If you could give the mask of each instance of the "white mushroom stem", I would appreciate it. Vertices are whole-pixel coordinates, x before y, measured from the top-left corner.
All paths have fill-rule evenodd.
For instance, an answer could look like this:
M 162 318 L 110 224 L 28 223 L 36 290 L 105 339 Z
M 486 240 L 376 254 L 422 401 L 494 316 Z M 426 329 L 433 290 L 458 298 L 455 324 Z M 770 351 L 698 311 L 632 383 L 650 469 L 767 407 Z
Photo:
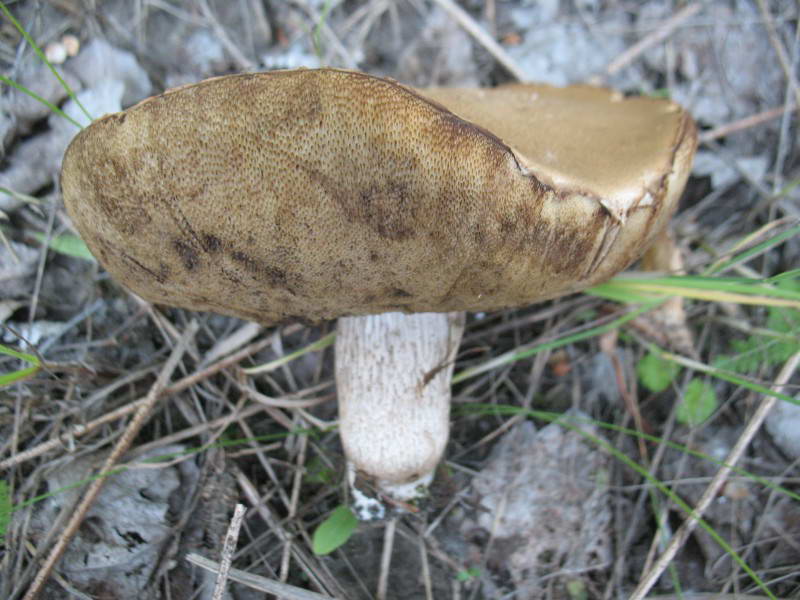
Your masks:
M 340 433 L 348 463 L 348 476 L 355 500 L 354 505 L 360 518 L 383 518 L 384 510 L 381 498 L 401 505 L 414 502 L 425 496 L 448 440 L 452 372 L 464 325 L 464 313 L 424 313 L 418 314 L 387 313 L 378 315 L 339 318 L 335 350 Z

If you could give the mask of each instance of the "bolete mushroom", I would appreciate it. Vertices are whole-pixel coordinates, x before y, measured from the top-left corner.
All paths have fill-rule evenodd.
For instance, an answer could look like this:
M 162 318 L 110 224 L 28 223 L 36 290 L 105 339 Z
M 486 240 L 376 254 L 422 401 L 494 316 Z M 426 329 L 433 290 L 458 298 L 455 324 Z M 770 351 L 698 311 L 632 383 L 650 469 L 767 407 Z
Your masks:
M 564 88 L 519 84 L 484 90 L 450 89 L 415 90 L 390 80 L 337 69 L 299 70 L 224 76 L 165 92 L 118 114 L 105 115 L 75 137 L 64 157 L 61 182 L 67 210 L 89 247 L 116 280 L 151 302 L 228 314 L 270 325 L 296 319 L 314 322 L 339 317 L 336 364 L 342 439 L 361 516 L 382 514 L 377 497 L 407 504 L 422 496 L 444 451 L 449 429 L 450 376 L 463 325 L 462 311 L 515 307 L 581 290 L 611 277 L 634 261 L 671 216 L 686 181 L 696 144 L 696 130 L 688 114 L 673 102 L 644 97 L 626 98 L 609 90 L 584 86 Z

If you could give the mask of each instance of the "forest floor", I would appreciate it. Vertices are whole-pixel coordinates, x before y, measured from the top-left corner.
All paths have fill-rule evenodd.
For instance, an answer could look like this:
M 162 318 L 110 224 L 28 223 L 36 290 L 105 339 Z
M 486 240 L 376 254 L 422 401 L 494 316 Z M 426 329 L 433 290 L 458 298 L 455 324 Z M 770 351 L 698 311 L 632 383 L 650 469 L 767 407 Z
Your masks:
M 234 72 L 328 66 L 356 69 L 414 86 L 490 87 L 521 80 L 561 85 L 591 82 L 634 94 L 668 96 L 686 107 L 698 123 L 700 142 L 691 177 L 671 227 L 671 262 L 658 270 L 689 275 L 667 307 L 613 328 L 606 326 L 632 307 L 597 294 L 576 295 L 514 310 L 469 315 L 455 370 L 451 435 L 434 500 L 426 509 L 389 522 L 353 524 L 328 519 L 346 500 L 333 371 L 332 323 L 261 327 L 238 319 L 147 304 L 114 282 L 82 246 L 64 209 L 59 186 L 60 159 L 77 128 L 39 101 L 5 84 L 0 99 L 0 344 L 19 353 L 0 357 L 0 542 L 0 597 L 17 600 L 46 575 L 42 598 L 212 598 L 214 576 L 186 560 L 192 552 L 218 562 L 237 501 L 246 507 L 232 566 L 253 580 L 230 578 L 225 597 L 246 600 L 281 586 L 281 598 L 403 599 L 800 598 L 800 406 L 800 375 L 796 373 L 800 349 L 800 155 L 797 108 L 800 104 L 800 7 L 792 0 L 485 0 L 291 0 L 54 0 L 5 3 L 93 115 L 118 110 L 172 87 Z M 0 19 L 0 68 L 5 76 L 87 123 L 10 19 Z M 148 398 L 155 399 L 144 423 L 93 503 L 78 509 L 90 477 L 101 469 Z M 312 538 L 321 523 L 333 524 L 332 553 L 315 555 Z M 689 529 L 691 508 L 703 513 L 702 525 Z M 242 369 L 270 363 L 266 373 L 251 377 Z M 66 546 L 53 566 L 47 561 L 61 542 Z M 66 526 L 77 513 L 77 530 Z

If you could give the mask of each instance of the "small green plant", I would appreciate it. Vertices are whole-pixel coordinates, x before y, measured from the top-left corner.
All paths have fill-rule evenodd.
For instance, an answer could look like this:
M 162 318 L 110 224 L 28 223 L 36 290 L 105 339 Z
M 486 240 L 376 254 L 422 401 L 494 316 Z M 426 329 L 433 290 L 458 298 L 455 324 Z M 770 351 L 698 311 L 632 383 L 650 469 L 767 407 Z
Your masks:
M 96 260 L 89 250 L 82 238 L 72 233 L 65 233 L 52 237 L 49 241 L 49 247 L 53 250 L 64 255 L 85 260 L 92 262 L 96 262 Z M 35 233 L 34 236 L 38 241 L 44 243 L 46 238 L 42 233 Z
M 577 579 L 572 579 L 567 582 L 566 587 L 568 593 L 571 600 L 588 600 L 589 597 L 587 587 L 584 581 Z
M 656 393 L 662 392 L 668 388 L 680 371 L 680 366 L 671 361 L 665 359 L 651 350 L 638 363 L 636 368 L 638 376 L 643 385 L 650 391 Z
M 322 46 L 321 33 L 323 26 L 327 20 L 333 4 L 331 0 L 325 0 L 324 4 L 317 23 L 312 32 L 312 43 L 315 54 L 320 61 L 323 59 L 324 51 Z
M 350 509 L 345 505 L 340 505 L 320 524 L 314 532 L 312 543 L 314 553 L 318 555 L 325 555 L 332 552 L 346 543 L 356 529 L 358 522 Z
M 770 367 L 782 364 L 800 349 L 800 310 L 776 306 L 768 306 L 765 326 L 743 339 L 732 340 L 729 354 L 719 356 L 712 362 L 715 367 L 744 374 L 751 374 L 757 372 L 763 363 Z M 791 292 L 800 292 L 800 278 L 784 278 L 776 282 L 776 287 Z
M 718 402 L 715 390 L 711 385 L 698 379 L 693 379 L 688 384 L 682 399 L 678 407 L 676 417 L 679 422 L 691 426 L 696 426 L 701 424 L 705 421 L 714 413 L 718 406 Z
M 473 566 L 458 572 L 456 576 L 457 581 L 461 582 L 465 582 L 470 581 L 480 576 L 482 571 L 477 567 Z
M 305 481 L 310 484 L 325 485 L 331 485 L 335 483 L 336 478 L 336 474 L 335 470 L 331 468 L 319 457 L 315 456 L 306 464 Z

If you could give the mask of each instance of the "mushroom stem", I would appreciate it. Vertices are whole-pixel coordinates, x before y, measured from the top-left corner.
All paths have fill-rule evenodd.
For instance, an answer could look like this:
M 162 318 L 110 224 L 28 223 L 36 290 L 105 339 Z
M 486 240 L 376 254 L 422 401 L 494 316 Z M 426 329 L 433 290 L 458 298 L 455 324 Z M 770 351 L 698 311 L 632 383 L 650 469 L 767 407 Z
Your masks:
M 424 497 L 446 446 L 449 432 L 450 384 L 455 358 L 464 327 L 464 313 L 423 313 L 417 314 L 386 313 L 377 315 L 339 318 L 335 350 L 340 432 L 348 464 L 348 475 L 357 515 L 363 519 L 383 518 L 385 514 L 384 499 L 396 505 L 412 504 Z

